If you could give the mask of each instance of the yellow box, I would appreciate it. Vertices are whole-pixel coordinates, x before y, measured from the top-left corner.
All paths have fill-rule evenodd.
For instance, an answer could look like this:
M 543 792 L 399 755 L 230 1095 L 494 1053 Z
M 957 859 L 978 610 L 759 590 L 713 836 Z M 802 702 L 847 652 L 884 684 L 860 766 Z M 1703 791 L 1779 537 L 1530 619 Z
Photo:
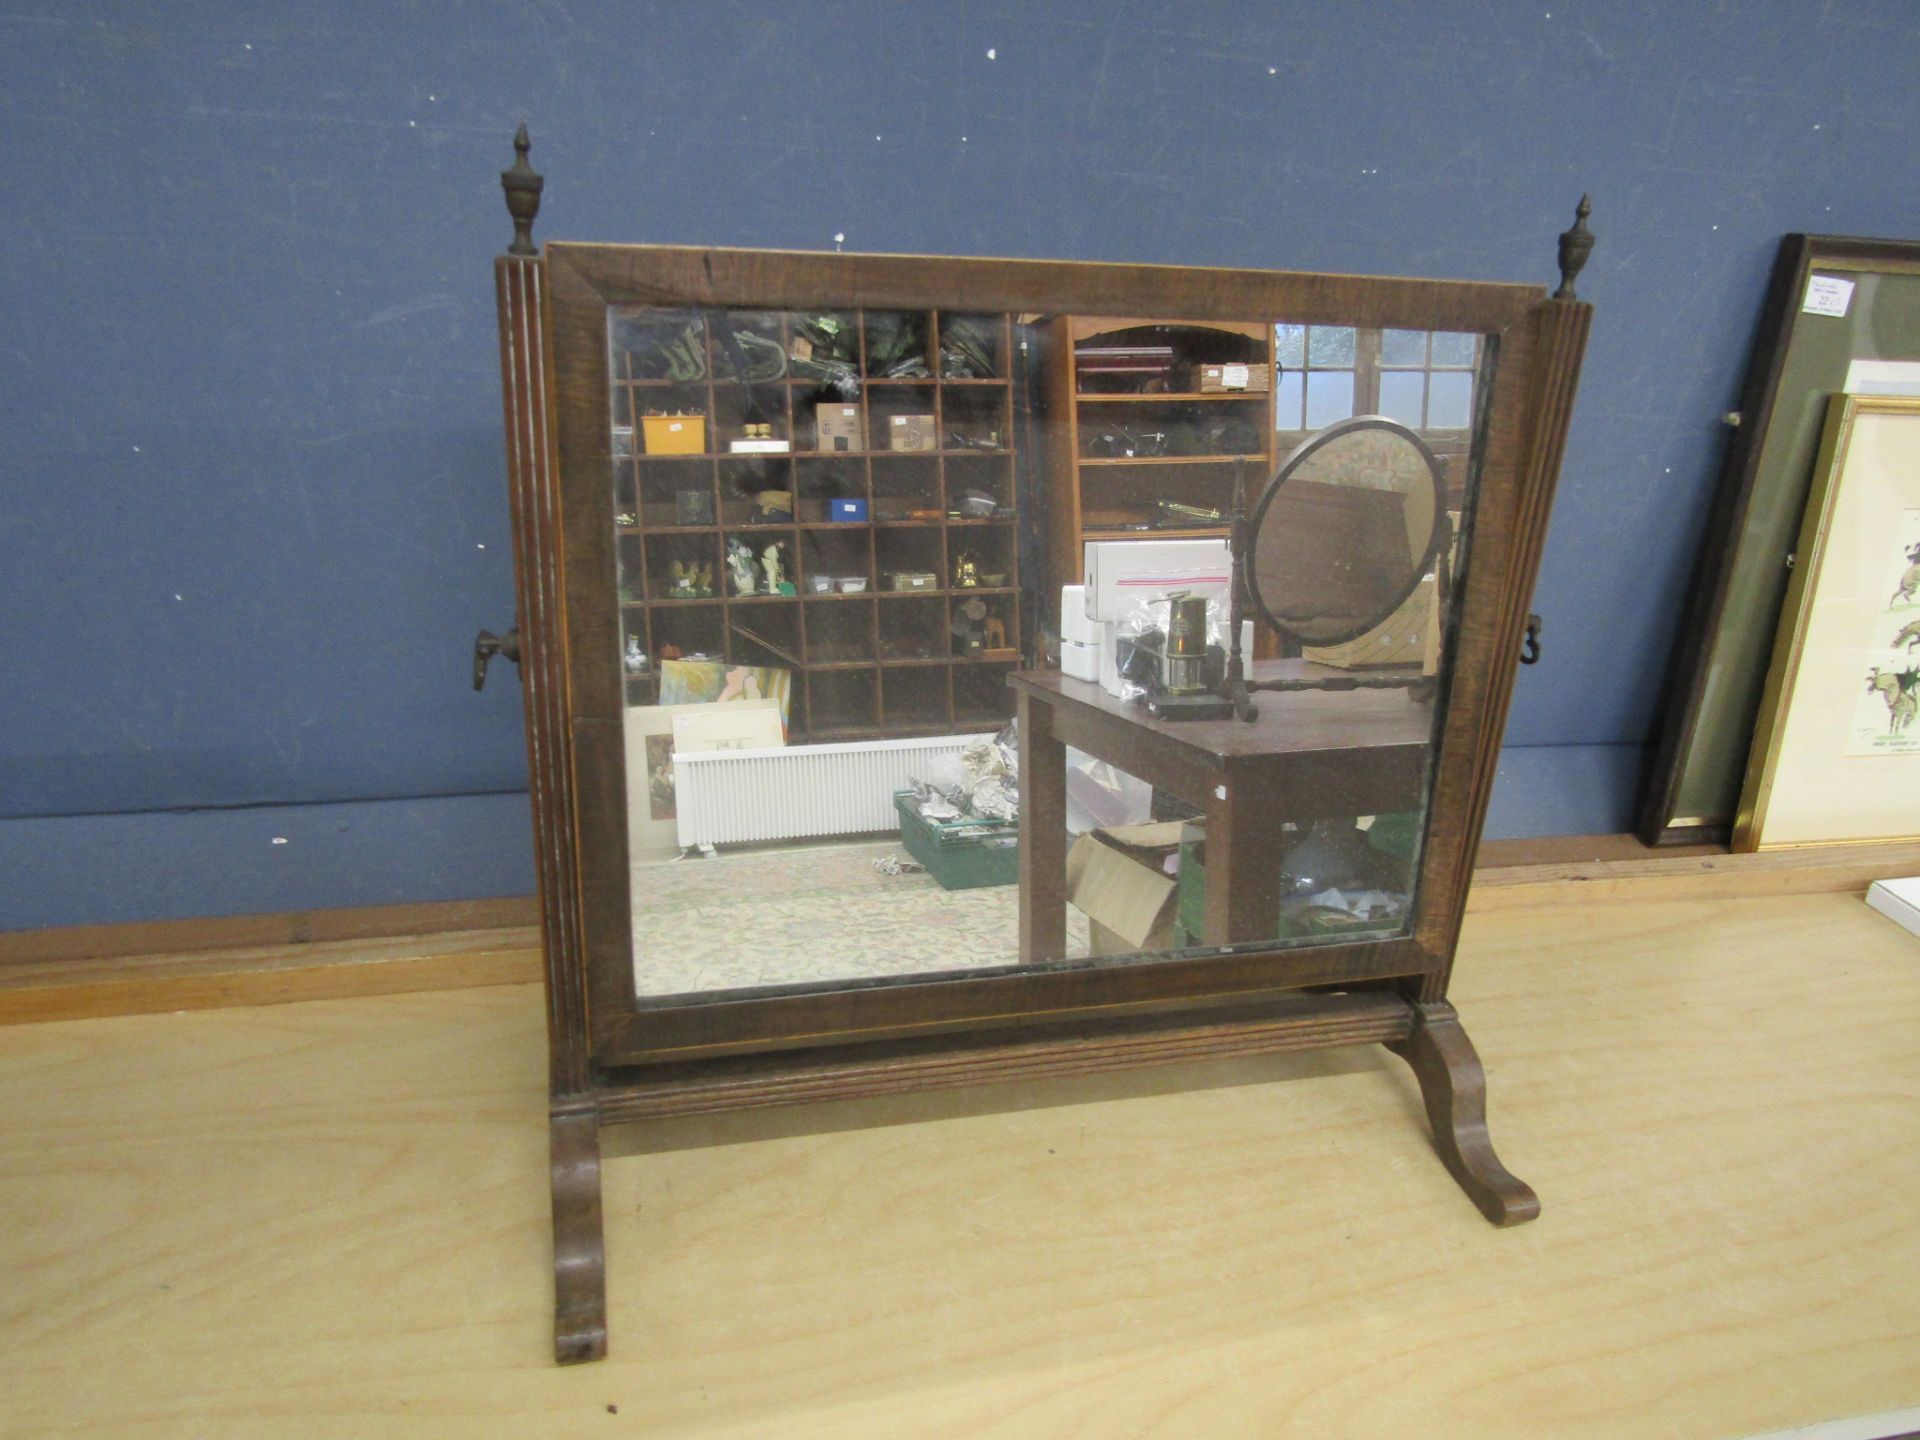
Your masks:
M 644 453 L 654 455 L 700 454 L 706 452 L 706 417 L 702 415 L 648 415 L 642 417 Z

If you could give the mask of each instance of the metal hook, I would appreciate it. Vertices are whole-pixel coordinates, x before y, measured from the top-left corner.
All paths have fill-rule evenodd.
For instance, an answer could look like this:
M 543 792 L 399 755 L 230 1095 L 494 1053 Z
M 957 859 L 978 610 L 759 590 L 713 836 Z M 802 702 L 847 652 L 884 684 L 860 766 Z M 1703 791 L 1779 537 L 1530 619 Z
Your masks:
M 1536 613 L 1529 613 L 1526 626 L 1520 663 L 1524 665 L 1537 664 L 1541 657 L 1542 649 L 1540 640 L 1543 624 L 1541 616 Z
M 493 655 L 500 654 L 518 665 L 521 659 L 517 626 L 500 636 L 481 628 L 475 639 L 473 649 L 473 687 L 476 692 L 484 687 L 490 661 Z

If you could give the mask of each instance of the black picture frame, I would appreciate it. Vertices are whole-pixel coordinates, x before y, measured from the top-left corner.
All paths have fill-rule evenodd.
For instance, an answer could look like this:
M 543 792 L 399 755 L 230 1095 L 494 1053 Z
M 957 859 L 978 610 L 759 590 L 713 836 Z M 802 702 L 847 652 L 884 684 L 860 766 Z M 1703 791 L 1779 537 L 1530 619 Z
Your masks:
M 1713 504 L 1643 783 L 1637 833 L 1649 846 L 1723 843 L 1730 838 L 1743 778 L 1829 397 L 1845 385 L 1847 367 L 1855 360 L 1920 360 L 1920 303 L 1912 308 L 1917 321 L 1907 332 L 1878 318 L 1875 304 L 1887 282 L 1920 298 L 1920 242 L 1794 233 L 1783 236 L 1768 287 L 1738 410 L 1730 414 L 1731 433 L 1722 478 Z M 1809 279 L 1828 271 L 1856 286 L 1844 317 L 1805 309 Z

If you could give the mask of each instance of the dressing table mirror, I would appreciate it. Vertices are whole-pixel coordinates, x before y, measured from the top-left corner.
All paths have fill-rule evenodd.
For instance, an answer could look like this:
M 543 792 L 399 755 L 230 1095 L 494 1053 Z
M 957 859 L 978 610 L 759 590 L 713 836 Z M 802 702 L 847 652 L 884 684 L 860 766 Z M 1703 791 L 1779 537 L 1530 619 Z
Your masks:
M 1377 416 L 1361 416 L 1336 422 L 1298 447 L 1279 467 L 1253 507 L 1243 541 L 1243 595 L 1276 632 L 1319 647 L 1349 642 L 1387 622 L 1434 570 L 1446 525 L 1445 470 L 1412 427 Z
M 496 268 L 518 591 L 518 633 L 547 968 L 558 1359 L 597 1359 L 607 1348 L 599 1130 L 653 1118 L 1317 1045 L 1383 1043 L 1408 1059 L 1422 1088 L 1441 1160 L 1494 1224 L 1529 1220 L 1539 1206 L 1488 1145 L 1480 1068 L 1446 990 L 1590 316 L 1570 283 L 1590 238 L 1576 225 L 1556 297 L 1535 286 L 1146 266 L 531 242 L 539 192 L 523 129 L 505 186 L 517 234 Z M 1129 607 L 1208 588 L 1220 604 L 1209 664 L 1239 663 L 1258 714 L 1187 722 L 1155 717 L 1094 658 Z M 1232 580 L 1230 531 L 1259 535 L 1251 585 Z M 1245 647 L 1233 614 L 1272 621 Z

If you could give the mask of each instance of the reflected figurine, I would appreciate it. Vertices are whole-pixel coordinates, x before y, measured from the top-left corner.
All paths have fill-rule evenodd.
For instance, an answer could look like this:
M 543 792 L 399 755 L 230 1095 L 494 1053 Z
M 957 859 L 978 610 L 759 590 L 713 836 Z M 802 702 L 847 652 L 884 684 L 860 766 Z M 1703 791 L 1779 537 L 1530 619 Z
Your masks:
M 736 596 L 752 596 L 757 588 L 751 549 L 746 543 L 736 538 L 729 538 L 727 542 L 727 563 Z
M 794 594 L 794 587 L 785 578 L 782 558 L 778 542 L 768 544 L 761 553 L 760 562 L 765 575 L 764 593 L 771 595 L 778 594 Z

